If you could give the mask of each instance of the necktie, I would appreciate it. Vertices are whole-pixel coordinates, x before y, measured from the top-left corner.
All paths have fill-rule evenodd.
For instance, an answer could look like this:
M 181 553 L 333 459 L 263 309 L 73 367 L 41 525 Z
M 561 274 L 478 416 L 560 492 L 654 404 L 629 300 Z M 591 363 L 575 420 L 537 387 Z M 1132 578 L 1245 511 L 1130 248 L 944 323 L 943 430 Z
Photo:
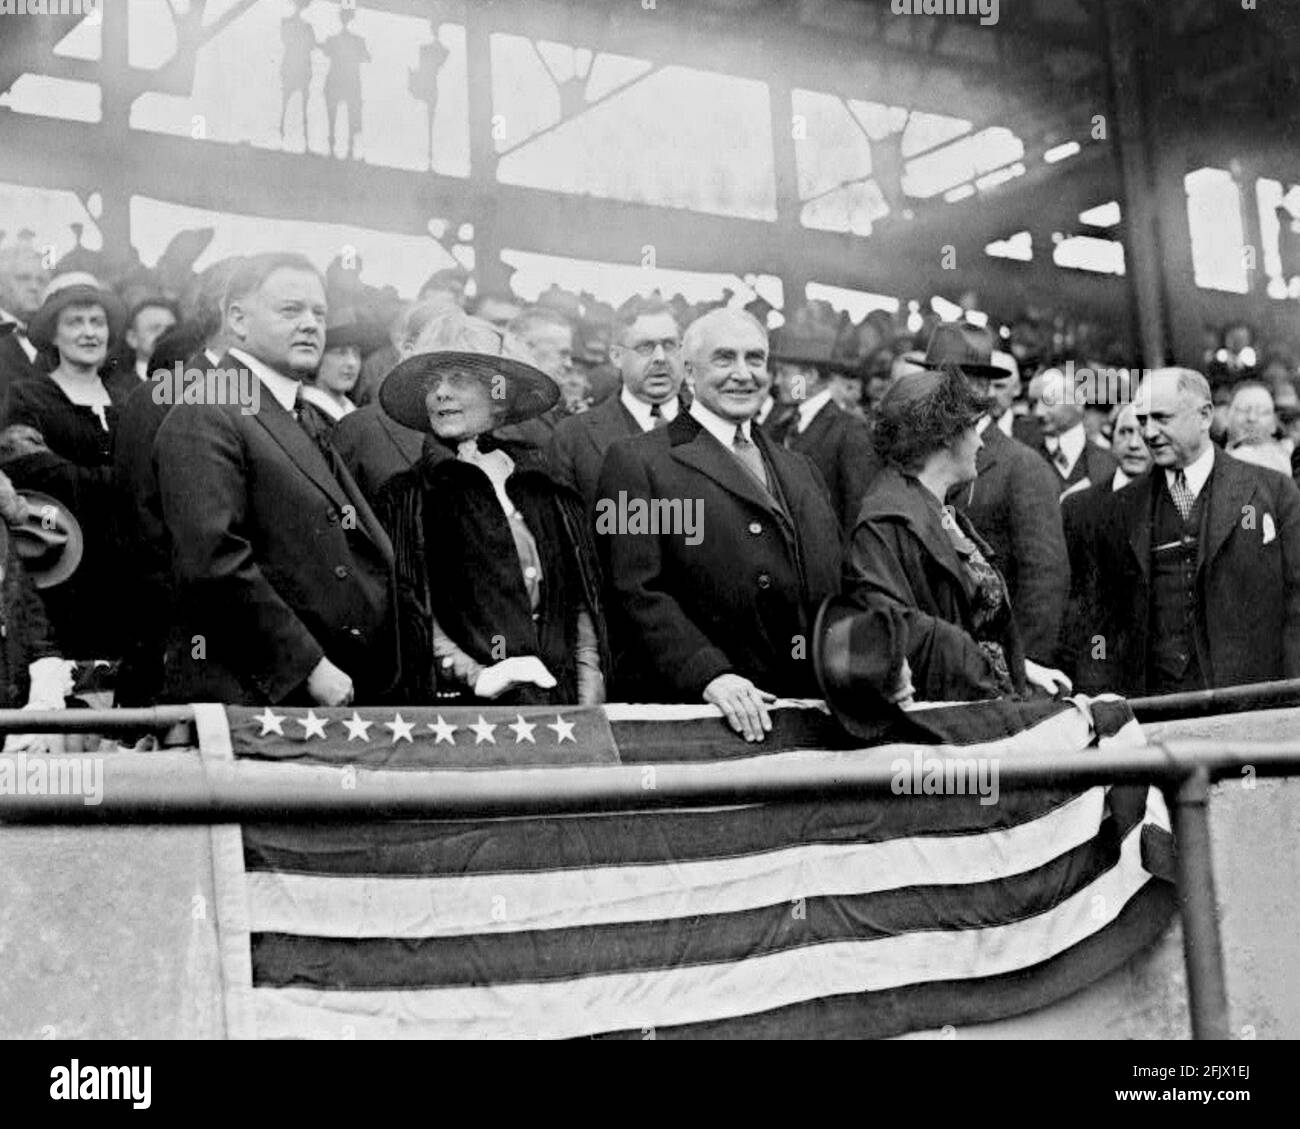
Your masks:
M 1187 483 L 1184 469 L 1177 469 L 1170 490 L 1171 497 L 1183 521 L 1187 521 L 1194 503 L 1194 498 Z
M 651 405 L 650 414 L 652 425 L 652 429 L 657 430 L 667 426 L 668 422 L 663 414 L 661 405 L 657 403 Z
M 733 452 L 744 467 L 763 488 L 768 491 L 767 475 L 762 456 L 755 443 L 744 435 L 743 426 L 738 424 L 733 441 Z
M 318 410 L 313 405 L 303 402 L 300 387 L 295 400 L 294 414 L 299 425 L 312 441 L 324 459 L 331 472 L 337 476 L 336 453 L 329 436 L 331 428 Z
M 1047 438 L 1046 443 L 1052 462 L 1063 478 L 1069 475 L 1069 460 L 1058 439 L 1054 438 Z
M 796 405 L 780 405 L 775 410 L 765 426 L 766 431 L 777 444 L 785 445 L 790 434 L 794 430 L 798 417 L 798 409 Z

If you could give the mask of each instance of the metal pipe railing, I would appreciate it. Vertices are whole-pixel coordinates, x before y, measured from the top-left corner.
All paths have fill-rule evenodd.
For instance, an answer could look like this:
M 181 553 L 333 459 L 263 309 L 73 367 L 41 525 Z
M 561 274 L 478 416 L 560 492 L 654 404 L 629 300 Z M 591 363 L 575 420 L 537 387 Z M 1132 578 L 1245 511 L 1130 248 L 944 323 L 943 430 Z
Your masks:
M 352 788 L 339 788 L 341 768 L 202 759 L 184 751 L 120 752 L 97 758 L 103 773 L 101 802 L 88 805 L 82 795 L 0 795 L 0 821 L 35 824 L 216 823 L 240 821 L 438 819 L 617 811 L 660 807 L 880 796 L 891 794 L 896 775 L 890 760 L 851 764 L 734 762 L 646 765 L 600 765 L 482 771 L 448 770 L 421 774 L 385 773 L 380 780 L 363 773 Z M 1092 751 L 1076 757 L 1032 755 L 998 758 L 999 787 L 1093 786 L 1127 782 L 1162 785 L 1168 797 L 1178 850 L 1178 887 L 1193 1038 L 1228 1038 L 1227 998 L 1217 914 L 1208 813 L 1210 783 L 1251 771 L 1254 776 L 1300 775 L 1300 743 L 1172 740 L 1137 749 Z M 195 722 L 191 707 L 166 707 L 150 710 L 82 711 L 0 711 L 0 732 L 172 731 Z

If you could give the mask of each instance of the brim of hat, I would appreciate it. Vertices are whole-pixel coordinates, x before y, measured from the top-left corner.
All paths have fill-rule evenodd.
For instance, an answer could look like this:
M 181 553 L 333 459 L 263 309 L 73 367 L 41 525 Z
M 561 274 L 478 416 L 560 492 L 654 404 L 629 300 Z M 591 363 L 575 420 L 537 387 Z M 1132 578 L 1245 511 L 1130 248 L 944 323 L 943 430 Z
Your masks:
M 849 619 L 858 609 L 840 597 L 831 596 L 823 601 L 815 617 L 812 639 L 812 653 L 814 673 L 822 698 L 840 726 L 855 737 L 870 739 L 878 736 L 884 722 L 867 723 L 842 709 L 842 696 L 848 690 L 832 682 L 826 665 L 825 646 L 827 637 L 832 630 Z
M 32 514 L 38 514 L 48 506 L 54 506 L 60 514 L 68 537 L 67 542 L 53 564 L 44 568 L 24 559 L 24 568 L 35 587 L 39 590 L 55 587 L 70 578 L 77 570 L 84 556 L 84 537 L 80 524 L 67 506 L 55 498 L 40 492 L 25 489 L 17 491 L 27 501 Z M 10 538 L 21 539 L 23 535 L 21 529 L 10 528 Z
M 99 304 L 104 308 L 109 324 L 110 336 L 116 338 L 120 336 L 125 320 L 126 312 L 120 300 L 109 291 L 84 285 L 75 285 L 60 291 L 42 306 L 30 320 L 27 335 L 36 345 L 48 347 L 52 344 L 58 318 L 62 311 L 70 306 Z
M 949 367 L 955 367 L 968 377 L 992 379 L 1001 379 L 1011 377 L 1015 374 L 1010 370 L 1001 366 L 951 361 L 937 362 L 923 361 L 914 362 L 920 367 L 932 371 L 939 371 Z
M 375 351 L 387 343 L 387 337 L 382 329 L 363 326 L 349 327 L 336 330 L 327 330 L 324 347 L 326 351 L 336 348 L 355 347 L 363 354 Z
M 794 352 L 778 352 L 773 353 L 771 359 L 772 363 L 779 363 L 813 367 L 835 373 L 847 375 L 855 375 L 859 372 L 860 362 L 840 358 L 834 359 L 813 358 Z
M 399 363 L 384 379 L 379 392 L 380 407 L 395 421 L 417 431 L 430 432 L 431 426 L 426 400 L 428 392 L 435 378 L 449 368 L 466 370 L 489 381 L 498 376 L 505 378 L 508 386 L 504 410 L 498 413 L 492 429 L 540 416 L 556 405 L 561 397 L 559 385 L 539 369 L 515 359 L 474 352 L 440 351 L 414 355 Z

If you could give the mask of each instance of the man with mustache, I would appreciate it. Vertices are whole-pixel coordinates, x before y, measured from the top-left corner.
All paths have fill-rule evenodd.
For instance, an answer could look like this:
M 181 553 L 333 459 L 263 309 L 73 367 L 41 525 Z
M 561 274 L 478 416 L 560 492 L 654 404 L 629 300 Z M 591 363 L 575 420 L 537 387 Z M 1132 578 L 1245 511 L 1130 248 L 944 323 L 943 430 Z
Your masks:
M 379 698 L 397 675 L 392 547 L 341 460 L 332 455 L 313 409 L 301 400 L 301 380 L 319 366 L 325 339 L 326 300 L 323 277 L 308 260 L 298 255 L 272 254 L 246 259 L 231 275 L 224 302 L 227 330 L 234 343 L 216 367 L 250 372 L 258 381 L 252 414 L 239 404 L 184 403 L 172 407 L 153 442 L 163 518 L 170 539 L 178 609 L 166 653 L 164 698 L 176 701 L 216 701 L 245 704 L 338 706 Z
M 822 480 L 808 457 L 773 443 L 754 422 L 770 388 L 767 332 L 747 311 L 723 308 L 707 313 L 687 327 L 681 351 L 694 402 L 665 427 L 611 445 L 598 480 L 597 501 L 618 506 L 621 493 L 630 504 L 693 506 L 702 526 L 691 535 L 682 528 L 616 532 L 597 537 L 610 588 L 609 612 L 619 686 L 614 696 L 627 701 L 706 701 L 717 705 L 732 728 L 748 741 L 761 741 L 770 729 L 769 705 L 777 697 L 814 697 L 819 694 L 810 659 L 812 618 L 822 599 L 838 591 L 841 550 L 839 523 Z
M 681 354 L 681 334 L 673 312 L 666 303 L 645 301 L 633 304 L 621 311 L 615 327 L 616 334 L 609 357 L 618 370 L 623 384 L 620 392 L 592 410 L 564 419 L 557 426 L 550 446 L 549 461 L 557 479 L 581 494 L 589 512 L 594 508 L 599 474 L 607 450 L 617 440 L 668 426 L 676 417 L 680 407 L 678 398 L 684 375 Z
M 1300 491 L 1287 475 L 1239 461 L 1218 450 L 1209 438 L 1213 409 L 1210 386 L 1200 373 L 1182 367 L 1154 370 L 1142 382 L 1135 397 L 1136 417 L 1155 464 L 1152 471 L 1117 492 L 1098 529 L 1094 638 L 1084 642 L 1109 668 L 1102 688 L 1130 694 L 1161 694 L 1300 677 Z

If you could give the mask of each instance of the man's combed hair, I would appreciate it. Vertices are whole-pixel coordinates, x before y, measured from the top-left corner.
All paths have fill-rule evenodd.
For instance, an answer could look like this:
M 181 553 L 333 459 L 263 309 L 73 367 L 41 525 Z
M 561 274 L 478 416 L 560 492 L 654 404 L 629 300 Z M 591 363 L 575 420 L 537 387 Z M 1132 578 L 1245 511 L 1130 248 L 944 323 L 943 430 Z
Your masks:
M 680 331 L 675 311 L 669 303 L 657 298 L 634 297 L 619 308 L 614 320 L 616 340 L 621 342 L 638 319 L 645 317 L 665 316 L 671 318 Z
M 954 367 L 933 371 L 928 370 L 903 375 L 889 389 L 880 403 L 873 430 L 874 446 L 882 460 L 904 470 L 918 470 L 931 455 L 945 447 L 977 421 L 987 408 L 987 401 L 975 393 L 964 376 Z
M 727 307 L 707 311 L 695 319 L 686 327 L 682 341 L 682 353 L 690 358 L 698 349 L 700 337 L 706 325 L 721 316 L 733 317 L 737 320 L 747 322 L 760 332 L 766 344 L 768 337 L 768 330 L 752 313 L 742 308 Z
M 314 274 L 319 278 L 323 288 L 326 282 L 323 275 L 307 256 L 290 252 L 273 252 L 251 256 L 243 260 L 232 272 L 226 287 L 222 311 L 228 311 L 232 304 L 257 291 L 271 275 L 280 270 L 292 270 Z
M 548 306 L 534 305 L 526 308 L 509 323 L 508 332 L 527 341 L 540 327 L 548 326 L 573 330 L 572 321 L 562 313 Z

